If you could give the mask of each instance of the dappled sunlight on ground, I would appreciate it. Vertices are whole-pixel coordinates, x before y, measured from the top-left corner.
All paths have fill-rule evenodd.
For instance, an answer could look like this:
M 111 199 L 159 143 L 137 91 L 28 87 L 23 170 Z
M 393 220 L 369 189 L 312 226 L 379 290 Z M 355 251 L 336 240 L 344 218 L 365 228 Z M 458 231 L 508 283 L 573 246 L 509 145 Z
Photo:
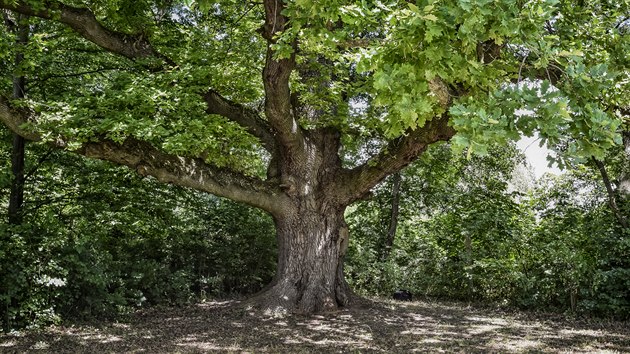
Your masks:
M 288 353 L 343 352 L 349 351 L 395 353 L 418 352 L 534 352 L 614 353 L 630 352 L 630 329 L 628 323 L 571 320 L 559 318 L 553 319 L 519 313 L 508 314 L 490 310 L 450 304 L 421 302 L 399 303 L 380 301 L 335 313 L 308 317 L 300 316 L 255 315 L 236 301 L 208 303 L 180 308 L 153 309 L 136 313 L 126 323 L 103 323 L 99 325 L 71 327 L 55 327 L 42 331 L 12 333 L 0 336 L 0 352 L 150 352 L 206 352 L 213 351 L 236 352 L 284 352 Z

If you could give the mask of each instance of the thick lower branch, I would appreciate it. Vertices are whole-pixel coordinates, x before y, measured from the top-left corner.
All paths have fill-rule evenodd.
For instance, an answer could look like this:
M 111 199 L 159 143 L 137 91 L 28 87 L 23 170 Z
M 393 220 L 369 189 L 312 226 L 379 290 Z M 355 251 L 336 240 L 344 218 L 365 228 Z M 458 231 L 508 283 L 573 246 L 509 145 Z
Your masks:
M 89 9 L 72 7 L 56 1 L 47 1 L 41 6 L 36 8 L 22 1 L 15 2 L 4 0 L 0 0 L 0 8 L 5 8 L 23 14 L 60 22 L 69 26 L 84 38 L 109 51 L 116 53 L 133 60 L 137 59 L 154 57 L 160 59 L 170 65 L 175 65 L 170 59 L 161 54 L 156 51 L 145 37 L 141 35 L 130 35 L 113 31 L 101 25 L 94 15 Z
M 24 109 L 15 109 L 10 106 L 8 99 L 0 95 L 0 121 L 4 123 L 10 130 L 30 141 L 37 141 L 41 139 L 39 134 L 24 128 L 23 125 L 29 121 L 25 118 L 31 115 L 31 112 Z
M 132 168 L 142 175 L 148 175 L 156 177 L 161 182 L 170 183 L 203 191 L 257 207 L 274 214 L 279 214 L 281 207 L 287 203 L 282 199 L 286 196 L 272 184 L 253 177 L 247 177 L 235 171 L 219 168 L 206 164 L 203 160 L 177 156 L 165 153 L 148 143 L 131 138 L 128 138 L 121 144 L 108 140 L 86 143 L 79 149 L 72 152 L 90 157 L 109 161 Z M 7 100 L 0 96 L 0 120 L 4 123 L 14 132 L 29 140 L 36 141 L 42 140 L 39 135 L 23 128 L 25 122 L 30 115 L 29 111 L 21 111 L 12 109 Z M 58 139 L 50 144 L 61 149 L 67 149 L 67 142 L 63 139 Z
M 155 148 L 151 144 L 128 137 L 122 144 L 107 140 L 94 143 L 87 143 L 76 152 L 85 156 L 109 161 L 135 169 L 139 174 L 144 176 L 149 175 L 155 177 L 161 182 L 170 183 L 203 191 L 257 207 L 272 213 L 277 213 L 281 203 L 282 194 L 270 185 L 254 177 L 248 177 L 231 170 L 216 167 L 206 164 L 203 160 L 172 155 L 163 152 Z

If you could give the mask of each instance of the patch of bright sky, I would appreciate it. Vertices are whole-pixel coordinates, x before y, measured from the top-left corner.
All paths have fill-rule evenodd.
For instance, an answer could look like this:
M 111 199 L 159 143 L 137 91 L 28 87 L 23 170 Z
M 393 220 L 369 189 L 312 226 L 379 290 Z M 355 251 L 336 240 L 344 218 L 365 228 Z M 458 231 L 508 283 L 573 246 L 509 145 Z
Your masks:
M 550 173 L 558 175 L 564 172 L 556 167 L 558 166 L 548 166 L 547 156 L 553 153 L 544 145 L 539 147 L 540 141 L 539 136 L 535 135 L 532 137 L 522 137 L 517 143 L 517 147 L 525 154 L 529 164 L 533 167 L 536 180 L 546 173 Z
M 541 140 L 536 132 L 533 137 L 523 136 L 517 143 L 517 147 L 525 154 L 527 161 L 531 166 L 533 170 L 536 179 L 538 179 L 546 173 L 549 173 L 558 175 L 564 173 L 556 165 L 549 166 L 549 161 L 547 160 L 547 156 L 551 155 L 552 151 L 547 148 L 546 144 L 540 145 Z M 523 86 L 527 86 L 531 88 L 538 88 L 540 91 L 541 81 L 533 81 L 525 80 L 515 85 Z M 534 115 L 534 112 L 528 109 L 519 109 L 514 112 L 516 116 Z M 557 91 L 557 88 L 551 86 L 548 90 L 551 92 Z M 542 95 L 539 90 L 538 96 Z

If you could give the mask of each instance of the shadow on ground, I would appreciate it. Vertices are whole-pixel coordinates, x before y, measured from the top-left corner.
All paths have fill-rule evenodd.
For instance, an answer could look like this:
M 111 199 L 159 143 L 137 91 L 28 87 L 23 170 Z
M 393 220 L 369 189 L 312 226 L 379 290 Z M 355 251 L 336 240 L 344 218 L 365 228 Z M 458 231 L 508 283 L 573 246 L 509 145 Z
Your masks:
M 181 308 L 157 309 L 134 314 L 127 323 L 110 323 L 92 327 L 57 327 L 35 332 L 14 333 L 0 336 L 0 352 L 49 352 L 60 353 L 95 352 L 145 352 L 149 353 L 170 352 L 269 352 L 274 353 L 369 352 L 402 353 L 415 352 L 554 352 L 613 353 L 630 352 L 630 325 L 623 322 L 593 322 L 546 318 L 522 314 L 509 314 L 457 305 L 424 302 L 396 303 L 381 301 L 323 316 L 302 317 L 298 316 L 252 315 L 236 301 L 224 302 L 213 302 Z

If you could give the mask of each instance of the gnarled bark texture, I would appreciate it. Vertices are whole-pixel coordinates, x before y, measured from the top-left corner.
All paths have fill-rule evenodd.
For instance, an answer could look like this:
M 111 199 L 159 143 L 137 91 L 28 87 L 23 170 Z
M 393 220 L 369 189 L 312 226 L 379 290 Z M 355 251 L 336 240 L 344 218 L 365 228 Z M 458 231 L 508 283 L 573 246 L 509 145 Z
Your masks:
M 350 296 L 349 288 L 343 277 L 343 261 L 348 243 L 348 232 L 343 217 L 347 202 L 342 199 L 337 178 L 342 168 L 337 152 L 340 147 L 339 133 L 333 130 L 323 130 L 318 132 L 311 132 L 305 135 L 301 144 L 301 153 L 297 159 L 291 154 L 283 154 L 273 162 L 277 165 L 273 169 L 279 171 L 280 186 L 288 198 L 280 211 L 273 214 L 276 226 L 279 249 L 277 274 L 272 284 L 254 299 L 260 306 L 271 310 L 280 309 L 304 313 L 309 313 L 333 310 L 348 304 Z
M 278 269 L 275 278 L 270 286 L 253 300 L 265 309 L 309 313 L 330 311 L 349 304 L 351 297 L 351 291 L 343 276 L 343 262 L 348 243 L 348 232 L 343 217 L 343 211 L 336 207 L 317 204 L 305 200 L 300 206 L 282 218 L 275 218 L 279 247 Z
M 348 229 L 343 217 L 345 208 L 389 174 L 392 168 L 399 169 L 408 164 L 432 142 L 448 139 L 453 133 L 444 120 L 437 120 L 411 135 L 422 141 L 407 145 L 402 140 L 398 144 L 408 147 L 396 158 L 390 156 L 384 161 L 377 158 L 372 165 L 352 170 L 343 170 L 337 151 L 340 145 L 338 132 L 324 130 L 316 133 L 310 132 L 304 136 L 304 160 L 285 158 L 277 162 L 282 189 L 287 197 L 279 212 L 272 214 L 276 223 L 279 251 L 278 269 L 273 283 L 249 302 L 263 309 L 308 313 L 331 311 L 350 304 L 354 297 L 344 277 L 343 266 L 349 239 Z M 408 136 L 404 140 L 413 138 Z

